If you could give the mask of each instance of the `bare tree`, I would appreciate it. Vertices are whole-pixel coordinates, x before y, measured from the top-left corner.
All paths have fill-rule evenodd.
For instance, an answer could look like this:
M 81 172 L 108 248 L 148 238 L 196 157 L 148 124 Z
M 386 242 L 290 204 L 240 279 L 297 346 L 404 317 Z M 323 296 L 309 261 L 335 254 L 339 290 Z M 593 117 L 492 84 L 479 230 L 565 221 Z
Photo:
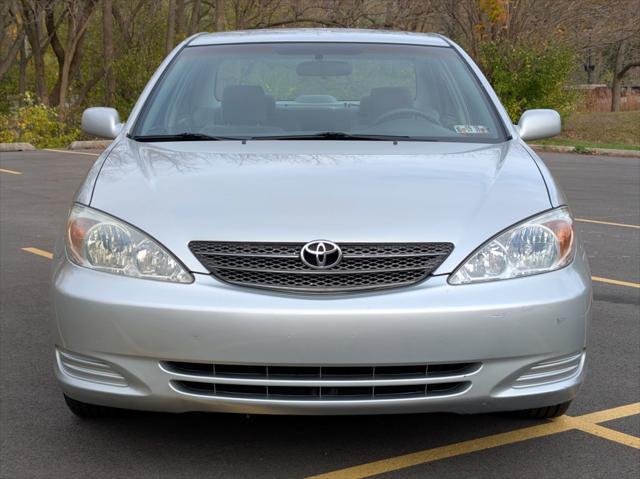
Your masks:
M 225 31 L 224 3 L 223 0 L 215 0 L 215 31 Z
M 24 44 L 24 32 L 18 12 L 17 6 L 14 1 L 7 2 L 0 5 L 0 53 L 2 53 L 2 58 L 0 61 L 0 81 L 13 64 L 21 48 Z M 14 34 L 10 34 L 13 30 Z
M 110 106 L 114 105 L 115 91 L 115 78 L 113 68 L 114 57 L 113 38 L 113 17 L 112 0 L 103 0 L 103 9 L 102 13 L 103 19 L 103 61 L 105 76 L 105 105 Z
M 167 27 L 165 41 L 165 55 L 168 55 L 174 47 L 176 26 L 176 0 L 169 0 L 168 5 L 167 23 Z
M 69 0 L 63 4 L 59 14 L 62 19 L 66 20 L 66 37 L 60 38 L 58 27 L 59 23 L 56 19 L 56 6 L 63 2 L 55 0 L 48 4 L 45 14 L 45 22 L 51 45 L 58 63 L 58 77 L 50 96 L 50 105 L 65 107 L 69 88 L 72 79 L 79 70 L 85 33 L 95 9 L 97 0 Z
M 188 31 L 188 36 L 195 34 L 197 32 L 200 19 L 201 9 L 201 0 L 193 0 L 192 5 L 191 14 L 189 22 Z
M 181 39 L 185 32 L 185 23 L 186 19 L 185 12 L 185 0 L 176 0 L 175 15 L 175 31 L 176 35 Z
M 45 64 L 44 57 L 47 41 L 44 25 L 44 18 L 45 6 L 41 0 L 21 0 L 18 4 L 19 9 L 19 13 L 22 18 L 22 25 L 31 48 L 31 54 L 34 64 L 34 72 L 36 88 L 36 93 L 40 100 L 46 104 L 49 100 L 45 74 Z
M 611 111 L 614 112 L 620 111 L 622 81 L 629 70 L 635 67 L 640 67 L 640 58 L 637 54 L 630 58 L 627 55 L 627 51 L 632 49 L 628 48 L 634 39 L 637 43 L 637 38 L 632 38 L 628 37 L 620 40 L 617 45 L 613 72 L 612 85 L 612 98 Z M 635 49 L 638 49 L 637 44 Z

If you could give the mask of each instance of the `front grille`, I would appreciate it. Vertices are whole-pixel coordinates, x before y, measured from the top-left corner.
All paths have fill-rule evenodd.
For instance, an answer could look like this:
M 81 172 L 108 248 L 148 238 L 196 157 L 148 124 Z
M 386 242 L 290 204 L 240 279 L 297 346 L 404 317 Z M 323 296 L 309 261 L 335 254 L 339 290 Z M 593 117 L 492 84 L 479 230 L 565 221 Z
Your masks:
M 454 247 L 451 243 L 393 243 L 371 244 L 340 244 L 343 254 L 341 262 L 331 269 L 317 270 L 305 265 L 299 257 L 304 243 L 250 243 L 194 241 L 188 243 L 191 251 L 209 272 L 222 281 L 236 285 L 296 292 L 329 293 L 396 287 L 414 284 L 425 279 L 448 257 Z
M 308 366 L 239 365 L 166 361 L 161 363 L 162 369 L 172 375 L 171 383 L 175 390 L 183 393 L 214 397 L 249 399 L 288 400 L 369 400 L 435 397 L 461 394 L 471 386 L 470 378 L 481 369 L 481 363 L 455 363 L 381 366 Z

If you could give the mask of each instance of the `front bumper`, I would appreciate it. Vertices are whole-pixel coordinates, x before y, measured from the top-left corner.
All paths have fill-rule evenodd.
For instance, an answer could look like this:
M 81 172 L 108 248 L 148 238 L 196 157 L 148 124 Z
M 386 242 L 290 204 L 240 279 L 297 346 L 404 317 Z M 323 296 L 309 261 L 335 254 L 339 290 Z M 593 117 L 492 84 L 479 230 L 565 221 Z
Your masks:
M 110 275 L 75 266 L 62 257 L 55 258 L 52 288 L 54 311 L 53 332 L 57 351 L 56 374 L 66 394 L 80 401 L 123 408 L 174 412 L 201 411 L 288 414 L 365 414 L 438 411 L 473 413 L 531 408 L 557 404 L 573 398 L 583 378 L 587 329 L 591 312 L 590 274 L 583 250 L 570 266 L 552 273 L 498 282 L 458 286 L 447 285 L 446 276 L 437 276 L 413 287 L 375 293 L 326 297 L 290 295 L 249 290 L 223 284 L 208 275 L 197 275 L 193 285 L 173 284 Z M 175 386 L 183 381 L 270 385 L 301 385 L 298 380 L 201 378 L 164 368 L 164 361 L 243 365 L 300 366 L 385 366 L 469 362 L 480 366 L 455 377 L 389 380 L 383 384 L 429 383 L 459 381 L 465 385 L 450 394 L 387 399 L 276 399 L 242 395 L 222 397 L 196 393 Z M 376 386 L 383 383 L 375 379 L 341 382 L 348 386 Z M 331 381 L 313 379 L 302 385 L 334 386 Z

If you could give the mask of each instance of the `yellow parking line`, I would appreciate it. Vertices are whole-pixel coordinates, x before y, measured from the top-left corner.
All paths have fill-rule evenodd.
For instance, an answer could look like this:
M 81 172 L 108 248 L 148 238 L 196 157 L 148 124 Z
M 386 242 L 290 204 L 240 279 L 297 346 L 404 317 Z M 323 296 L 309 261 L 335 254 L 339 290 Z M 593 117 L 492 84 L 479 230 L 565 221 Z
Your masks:
M 638 449 L 640 449 L 640 438 L 589 422 L 574 417 L 564 416 L 558 419 L 568 424 L 573 425 L 574 428 L 593 435 L 631 447 Z
M 600 277 L 595 276 L 591 276 L 593 281 L 605 283 L 614 285 L 630 287 L 635 288 L 640 288 L 640 283 L 630 282 Z
M 575 221 L 579 222 L 597 224 L 612 226 L 631 228 L 636 229 L 640 229 L 640 225 L 626 224 L 622 223 L 602 221 L 598 220 L 594 220 L 583 218 L 575 218 Z
M 24 251 L 50 259 L 52 259 L 53 255 L 52 253 L 33 247 L 27 247 L 23 248 L 20 248 Z
M 435 461 L 506 445 L 570 430 L 574 427 L 563 423 L 553 422 L 509 432 L 435 448 L 348 468 L 314 476 L 307 479 L 361 479 L 410 467 Z
M 21 175 L 22 173 L 17 171 L 8 169 L 0 168 L 0 172 L 5 173 L 16 175 Z
M 640 414 L 640 402 L 620 406 L 618 407 L 578 416 L 581 420 L 593 423 L 600 423 Z
M 90 155 L 88 156 L 99 156 L 99 154 L 87 152 L 72 151 L 68 150 L 50 149 L 44 149 L 45 151 L 56 152 L 67 154 Z
M 439 460 L 506 445 L 577 429 L 611 440 L 637 448 L 639 439 L 629 435 L 596 425 L 595 422 L 620 418 L 640 413 L 640 402 L 630 405 L 576 417 L 569 417 L 565 416 L 552 420 L 548 423 L 494 435 L 421 451 L 313 476 L 307 479 L 361 479 Z

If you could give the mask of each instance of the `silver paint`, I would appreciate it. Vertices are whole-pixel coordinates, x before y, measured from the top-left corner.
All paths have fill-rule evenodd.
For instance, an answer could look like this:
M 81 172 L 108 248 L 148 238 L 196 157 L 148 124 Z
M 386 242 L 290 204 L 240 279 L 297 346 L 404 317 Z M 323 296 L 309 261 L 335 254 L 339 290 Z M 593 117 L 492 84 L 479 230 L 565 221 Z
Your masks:
M 572 399 L 584 377 L 584 354 L 591 311 L 590 271 L 581 243 L 573 263 L 562 270 L 530 277 L 461 286 L 448 286 L 446 276 L 486 239 L 525 218 L 566 202 L 546 167 L 521 138 L 532 131 L 526 120 L 520 128 L 514 126 L 485 77 L 460 47 L 442 36 L 381 31 L 285 29 L 196 35 L 175 48 L 152 77 L 111 147 L 97 160 L 75 199 L 131 223 L 164 244 L 196 275 L 194 284 L 170 284 L 112 275 L 74 266 L 65 258 L 62 235 L 55 253 L 52 283 L 53 337 L 59 351 L 55 372 L 66 394 L 85 402 L 130 408 L 177 412 L 196 410 L 255 413 L 306 414 L 343 414 L 430 411 L 483 412 L 553 405 Z M 137 143 L 126 137 L 155 83 L 176 54 L 186 45 L 265 42 L 273 41 L 330 41 L 423 44 L 456 49 L 481 82 L 511 138 L 502 144 L 337 141 Z M 427 282 L 398 290 L 340 295 L 317 296 L 242 289 L 214 280 L 186 247 L 190 240 L 308 242 L 317 237 L 339 242 L 454 242 L 454 251 Z M 250 364 L 308 365 L 392 365 L 466 361 L 482 363 L 482 368 L 468 377 L 471 388 L 450 397 L 360 401 L 304 401 L 212 398 L 177 391 L 169 381 L 184 378 L 161 367 L 165 360 Z M 127 385 L 91 381 L 66 373 L 60 357 L 78 355 L 111 368 Z M 522 387 L 522 379 L 540 366 L 581 354 L 575 373 L 556 382 Z M 332 215 L 309 218 L 309 208 L 321 203 Z

